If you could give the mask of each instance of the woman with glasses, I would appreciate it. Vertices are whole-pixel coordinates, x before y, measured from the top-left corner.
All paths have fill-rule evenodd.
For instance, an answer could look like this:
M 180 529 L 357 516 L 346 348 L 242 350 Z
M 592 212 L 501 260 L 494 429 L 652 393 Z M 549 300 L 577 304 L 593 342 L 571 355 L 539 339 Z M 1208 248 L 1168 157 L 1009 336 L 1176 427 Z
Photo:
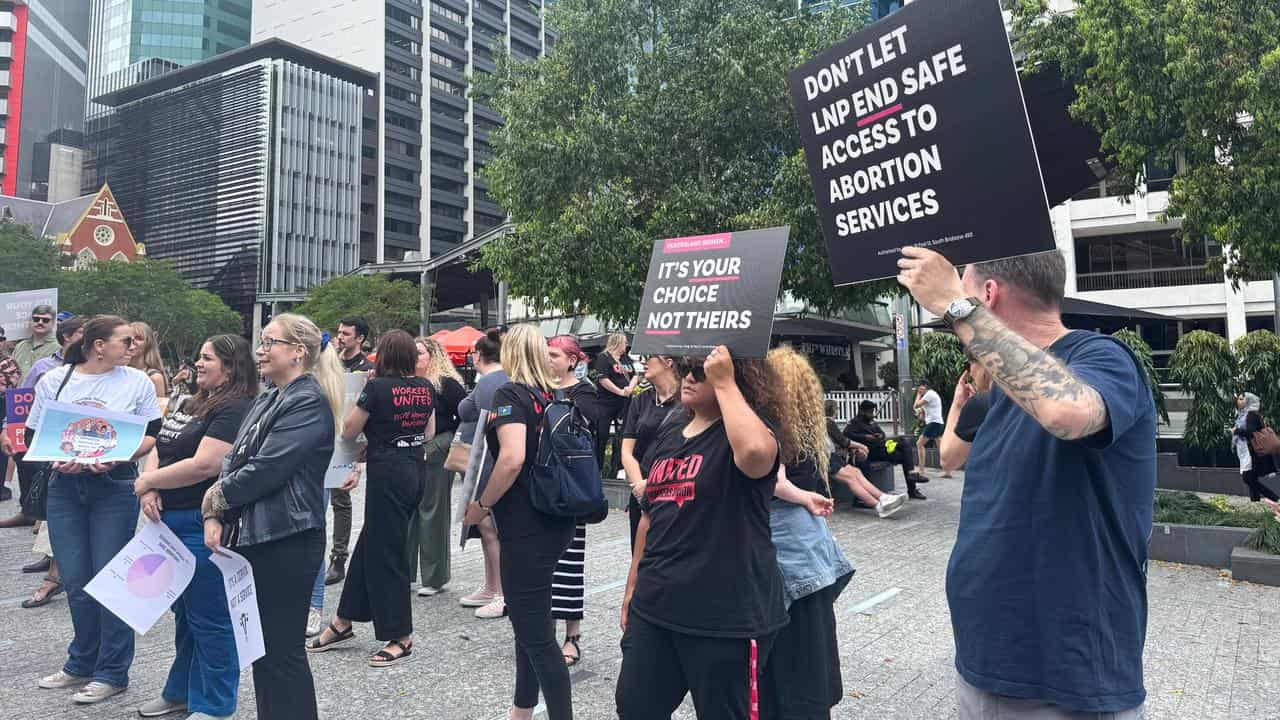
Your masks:
M 767 660 L 774 636 L 787 622 L 780 572 L 771 536 L 769 506 L 775 489 L 780 457 L 778 441 L 762 417 L 774 417 L 772 393 L 777 381 L 761 360 L 734 360 L 725 346 L 714 348 L 704 361 L 690 361 L 681 388 L 681 401 L 689 414 L 687 422 L 662 437 L 640 501 L 645 514 L 641 520 L 622 609 L 623 659 L 616 690 L 617 715 L 628 720 L 670 716 L 690 692 L 698 717 L 737 720 L 751 719 L 758 690 L 757 671 Z
M 148 422 L 146 435 L 129 463 L 54 463 L 48 485 L 46 514 L 53 548 L 67 592 L 74 632 L 64 669 L 38 681 L 43 689 L 81 688 L 72 701 L 81 704 L 94 704 L 125 691 L 134 652 L 134 630 L 85 592 L 85 585 L 131 540 L 138 522 L 139 502 L 134 493 L 138 459 L 150 453 L 160 426 L 161 413 L 152 384 L 144 373 L 127 366 L 135 344 L 131 326 L 119 316 L 95 316 L 84 325 L 81 339 L 66 348 L 66 364 L 45 374 L 35 388 L 35 397 L 26 425 L 31 436 L 41 426 L 47 404 L 56 402 L 84 405 L 137 416 Z
M 235 715 L 239 668 L 221 571 L 210 561 L 211 551 L 204 545 L 204 528 L 200 510 L 202 498 L 216 480 L 258 389 L 258 372 L 248 342 L 237 335 L 217 335 L 204 342 L 195 365 L 196 394 L 173 408 L 166 417 L 156 440 L 158 468 L 141 473 L 134 485 L 146 517 L 165 523 L 197 559 L 193 579 L 172 606 L 175 617 L 175 657 L 160 697 L 138 708 L 141 717 L 156 717 L 182 710 L 217 718 Z
M 131 367 L 143 371 L 152 382 L 162 411 L 167 411 L 169 391 L 168 382 L 160 352 L 158 338 L 151 326 L 144 322 L 136 321 L 130 324 L 134 339 L 134 351 L 129 363 Z
M 258 397 L 248 411 L 218 479 L 205 494 L 201 505 L 206 546 L 216 552 L 224 543 L 245 557 L 252 565 L 266 654 L 253 664 L 257 717 L 308 720 L 318 717 L 314 683 L 303 646 L 312 587 L 325 547 L 324 478 L 333 452 L 336 422 L 344 400 L 342 371 L 335 352 L 323 344 L 321 332 L 311 320 L 296 314 L 277 315 L 262 331 L 256 354 L 259 375 L 273 387 Z

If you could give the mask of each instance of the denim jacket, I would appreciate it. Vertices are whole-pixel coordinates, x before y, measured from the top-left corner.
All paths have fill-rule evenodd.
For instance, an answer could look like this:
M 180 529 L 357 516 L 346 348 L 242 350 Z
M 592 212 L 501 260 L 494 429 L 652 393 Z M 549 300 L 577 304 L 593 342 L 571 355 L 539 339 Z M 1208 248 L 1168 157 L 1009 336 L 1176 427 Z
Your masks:
M 770 506 L 770 525 L 779 568 L 782 574 L 785 604 L 789 608 L 792 602 L 841 582 L 854 572 L 854 567 L 845 557 L 836 542 L 824 518 L 814 516 L 804 507 L 774 498 Z

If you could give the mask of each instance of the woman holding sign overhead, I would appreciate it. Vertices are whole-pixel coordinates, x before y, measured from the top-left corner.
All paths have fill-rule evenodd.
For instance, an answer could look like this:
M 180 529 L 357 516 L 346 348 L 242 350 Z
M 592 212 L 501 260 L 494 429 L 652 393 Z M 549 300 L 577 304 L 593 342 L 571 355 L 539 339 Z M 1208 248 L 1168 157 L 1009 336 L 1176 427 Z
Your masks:
M 303 646 L 312 585 L 325 548 L 324 479 L 333 451 L 337 417 L 344 401 L 342 370 L 335 351 L 323 344 L 321 332 L 311 320 L 296 314 L 279 314 L 261 331 L 256 356 L 260 376 L 273 386 L 251 405 L 219 478 L 205 494 L 201 507 L 207 545 L 216 552 L 225 543 L 247 559 L 251 566 L 266 655 L 253 662 L 257 717 L 311 720 L 318 717 L 313 680 Z
M 128 367 L 135 342 L 130 325 L 118 316 L 97 316 L 85 323 L 81 340 L 67 346 L 64 366 L 47 372 L 35 388 L 35 398 L 27 422 L 28 442 L 41 425 L 48 406 L 56 401 L 134 415 L 148 422 L 146 434 L 128 462 L 99 464 L 53 463 L 48 485 L 46 514 L 54 551 L 66 588 L 75 633 L 64 669 L 39 681 L 43 689 L 82 688 L 71 699 L 80 704 L 95 704 L 126 690 L 134 651 L 134 631 L 85 592 L 85 585 L 131 540 L 137 525 L 139 504 L 133 490 L 137 473 L 136 460 L 152 451 L 162 416 L 152 383 L 143 372 Z
M 356 544 L 336 616 L 324 631 L 305 646 L 309 653 L 323 652 L 354 638 L 353 622 L 373 622 L 375 637 L 387 645 L 368 659 L 374 668 L 389 667 L 408 659 L 412 653 L 413 622 L 409 593 L 409 563 L 405 555 L 409 524 L 423 493 L 423 445 L 434 429 L 436 396 L 429 380 L 415 376 L 418 353 L 414 339 L 401 329 L 383 333 L 377 345 L 375 370 L 343 423 L 342 436 L 351 441 L 363 432 L 367 439 L 367 483 L 364 524 Z
M 134 483 L 146 517 L 165 523 L 196 558 L 195 576 L 172 607 L 175 617 L 175 658 L 160 697 L 142 705 L 137 711 L 141 717 L 155 717 L 182 710 L 221 718 L 235 714 L 239 679 L 239 667 L 221 572 L 209 559 L 211 552 L 204 544 L 204 526 L 199 507 L 205 492 L 216 480 L 258 389 L 258 374 L 248 341 L 236 335 L 217 335 L 204 342 L 195 365 L 196 393 L 168 412 L 156 441 L 158 468 L 142 473 Z

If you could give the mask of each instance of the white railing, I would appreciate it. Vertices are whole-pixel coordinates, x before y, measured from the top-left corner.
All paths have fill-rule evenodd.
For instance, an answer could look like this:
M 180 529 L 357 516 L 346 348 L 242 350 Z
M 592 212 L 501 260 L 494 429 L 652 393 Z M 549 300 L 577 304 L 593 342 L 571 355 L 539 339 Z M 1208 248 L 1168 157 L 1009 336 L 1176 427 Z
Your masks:
M 843 428 L 858 412 L 857 408 L 860 403 L 868 400 L 876 404 L 876 419 L 884 425 L 893 425 L 895 434 L 900 414 L 899 409 L 898 392 L 890 390 L 877 390 L 875 391 L 837 391 L 824 393 L 824 399 L 835 402 L 836 406 L 834 418 Z

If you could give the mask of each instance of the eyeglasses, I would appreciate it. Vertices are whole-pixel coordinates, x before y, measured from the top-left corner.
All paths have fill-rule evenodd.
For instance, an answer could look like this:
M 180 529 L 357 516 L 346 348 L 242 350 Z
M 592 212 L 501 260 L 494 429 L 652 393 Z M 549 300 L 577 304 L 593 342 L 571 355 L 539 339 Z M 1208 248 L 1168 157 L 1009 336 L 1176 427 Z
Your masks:
M 265 351 L 269 351 L 277 345 L 300 345 L 300 343 L 296 343 L 282 339 L 273 338 L 265 336 L 261 336 L 259 342 L 259 348 Z
M 132 348 L 136 345 L 140 344 L 135 338 L 130 336 L 122 337 L 121 341 L 126 348 Z
M 31 317 L 31 324 L 48 324 L 52 323 L 52 318 L 42 317 Z

